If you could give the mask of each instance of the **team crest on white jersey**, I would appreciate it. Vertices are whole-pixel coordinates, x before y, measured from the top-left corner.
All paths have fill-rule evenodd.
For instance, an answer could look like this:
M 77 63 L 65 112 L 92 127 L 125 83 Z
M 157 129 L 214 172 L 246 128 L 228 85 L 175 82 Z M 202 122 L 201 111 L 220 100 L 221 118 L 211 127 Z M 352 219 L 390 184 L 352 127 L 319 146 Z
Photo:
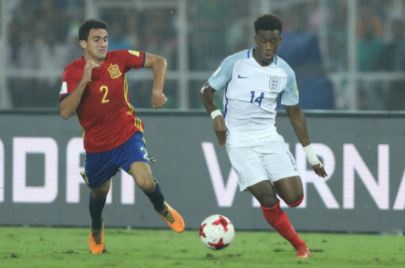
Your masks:
M 278 90 L 280 87 L 281 81 L 281 77 L 277 76 L 270 76 L 269 83 L 269 87 L 270 91 L 278 91 Z
M 119 68 L 117 64 L 110 64 L 109 68 L 108 66 L 108 71 L 112 79 L 113 79 L 117 78 L 121 76 L 121 73 Z

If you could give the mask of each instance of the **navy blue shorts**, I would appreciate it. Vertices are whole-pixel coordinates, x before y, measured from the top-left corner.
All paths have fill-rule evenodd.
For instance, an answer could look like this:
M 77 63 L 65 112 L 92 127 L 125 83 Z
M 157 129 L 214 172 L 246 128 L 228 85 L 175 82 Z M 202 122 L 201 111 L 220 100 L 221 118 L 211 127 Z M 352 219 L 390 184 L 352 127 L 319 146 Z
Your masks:
M 85 171 L 87 178 L 87 183 L 91 188 L 100 186 L 116 174 L 120 168 L 128 172 L 132 163 L 140 161 L 150 163 L 147 151 L 145 145 L 142 132 L 136 132 L 130 139 L 123 144 L 111 150 L 99 153 L 86 153 L 85 162 Z

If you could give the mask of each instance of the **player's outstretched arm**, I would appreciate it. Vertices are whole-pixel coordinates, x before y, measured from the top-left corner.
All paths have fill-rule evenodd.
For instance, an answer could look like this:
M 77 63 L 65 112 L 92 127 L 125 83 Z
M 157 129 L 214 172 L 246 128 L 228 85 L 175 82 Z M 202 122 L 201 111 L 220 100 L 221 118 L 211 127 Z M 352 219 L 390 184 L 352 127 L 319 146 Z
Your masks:
M 207 83 L 202 87 L 201 92 L 201 98 L 205 108 L 210 113 L 211 117 L 213 120 L 213 128 L 217 137 L 218 142 L 220 145 L 224 145 L 226 141 L 226 136 L 227 130 L 226 128 L 224 119 L 222 114 L 215 104 L 214 100 L 214 96 L 215 90 Z
M 167 98 L 163 92 L 165 78 L 166 74 L 167 66 L 167 60 L 163 57 L 149 53 L 145 53 L 145 63 L 144 67 L 148 68 L 152 68 L 153 72 L 153 77 L 154 77 L 153 81 L 152 92 L 152 107 L 156 109 L 160 108 L 167 102 Z
M 304 148 L 307 158 L 313 169 L 315 173 L 321 177 L 326 177 L 327 174 L 322 164 L 316 155 L 310 143 L 309 135 L 307 129 L 305 116 L 297 104 L 294 106 L 284 106 L 285 109 L 289 117 L 289 119 L 293 127 L 297 137 L 300 142 Z
M 60 114 L 64 119 L 68 119 L 76 110 L 79 104 L 80 104 L 81 98 L 85 89 L 87 85 L 91 80 L 91 75 L 92 71 L 94 68 L 99 66 L 99 64 L 98 64 L 92 60 L 88 60 L 85 66 L 83 71 L 83 75 L 81 80 L 74 90 L 66 97 L 60 102 Z

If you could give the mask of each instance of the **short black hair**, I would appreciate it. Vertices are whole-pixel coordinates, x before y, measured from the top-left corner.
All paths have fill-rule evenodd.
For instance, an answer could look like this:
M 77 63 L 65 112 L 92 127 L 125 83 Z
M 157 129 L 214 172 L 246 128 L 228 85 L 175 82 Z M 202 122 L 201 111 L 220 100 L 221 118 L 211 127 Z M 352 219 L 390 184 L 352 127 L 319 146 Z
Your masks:
M 255 34 L 256 33 L 257 34 L 259 30 L 278 30 L 280 34 L 282 31 L 282 23 L 280 19 L 276 16 L 272 14 L 265 14 L 259 17 L 258 17 L 254 23 Z
M 87 41 L 89 33 L 91 29 L 104 29 L 108 31 L 108 28 L 106 23 L 100 20 L 92 19 L 88 19 L 80 26 L 78 36 L 79 34 L 79 40 L 82 40 Z

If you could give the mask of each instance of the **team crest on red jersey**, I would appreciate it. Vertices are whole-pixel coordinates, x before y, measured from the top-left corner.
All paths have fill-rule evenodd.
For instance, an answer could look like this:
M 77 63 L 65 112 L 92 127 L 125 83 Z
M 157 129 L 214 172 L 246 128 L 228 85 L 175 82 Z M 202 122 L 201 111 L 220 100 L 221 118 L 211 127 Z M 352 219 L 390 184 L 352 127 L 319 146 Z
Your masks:
M 112 79 L 115 79 L 121 76 L 121 73 L 118 65 L 116 64 L 110 64 L 109 68 L 108 66 L 108 71 Z

